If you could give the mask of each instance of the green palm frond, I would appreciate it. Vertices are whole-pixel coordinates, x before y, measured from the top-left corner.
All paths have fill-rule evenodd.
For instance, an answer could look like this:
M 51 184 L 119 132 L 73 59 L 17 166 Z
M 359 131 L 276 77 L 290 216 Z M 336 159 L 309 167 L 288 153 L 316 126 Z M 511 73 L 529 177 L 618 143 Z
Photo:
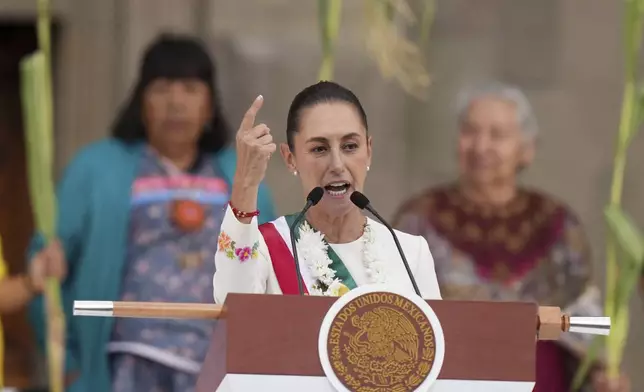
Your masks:
M 644 90 L 638 87 L 638 64 L 644 24 L 644 0 L 625 0 L 623 45 L 624 51 L 624 87 L 621 116 L 617 136 L 610 199 L 604 213 L 609 231 L 606 244 L 606 287 L 605 312 L 611 319 L 612 326 L 610 335 L 605 338 L 605 346 L 608 377 L 614 379 L 619 377 L 625 347 L 628 336 L 629 312 L 630 299 L 634 292 L 644 264 L 644 237 L 632 220 L 623 210 L 621 203 L 626 167 L 627 155 L 630 145 L 643 123 L 644 117 Z M 572 390 L 579 389 L 594 361 L 597 349 L 586 356 L 575 377 Z
M 335 46 L 339 32 L 341 22 L 342 8 L 342 0 L 318 0 L 318 12 L 320 32 L 323 54 L 322 63 L 318 75 L 318 80 L 332 80 L 334 73 L 335 51 Z
M 406 31 L 418 21 L 405 0 L 366 0 L 364 4 L 366 27 L 365 38 L 367 51 L 377 64 L 381 74 L 385 80 L 396 79 L 404 90 L 415 97 L 422 98 L 425 91 L 430 84 L 430 77 L 424 66 L 423 53 L 419 45 L 406 37 Z
M 435 0 L 422 0 L 423 9 L 418 43 L 414 42 L 406 36 L 406 32 L 419 23 L 409 3 L 405 0 L 364 0 L 365 31 L 364 36 L 366 48 L 369 55 L 376 63 L 380 73 L 385 80 L 395 79 L 406 92 L 421 99 L 430 83 L 430 77 L 424 65 L 422 49 L 426 47 L 435 14 Z M 335 48 L 341 24 L 342 0 L 318 0 L 318 11 L 320 32 L 322 47 L 322 61 L 318 75 L 319 80 L 333 80 L 333 68 L 335 60 Z
M 429 41 L 431 28 L 433 24 L 435 18 L 436 12 L 436 5 L 435 0 L 423 0 L 423 12 L 421 20 L 419 38 L 419 46 L 421 50 L 425 49 Z
M 26 138 L 27 161 L 31 202 L 34 213 L 36 227 L 44 236 L 47 242 L 55 237 L 56 205 L 53 176 L 54 158 L 53 125 L 54 124 L 51 61 L 51 39 L 50 0 L 38 0 L 38 10 L 37 31 L 39 50 L 21 60 L 20 68 L 21 74 L 21 98 Z M 54 392 L 64 392 L 65 317 L 62 308 L 60 284 L 56 279 L 50 278 L 47 282 L 44 292 L 47 333 L 47 359 L 49 383 L 50 390 Z

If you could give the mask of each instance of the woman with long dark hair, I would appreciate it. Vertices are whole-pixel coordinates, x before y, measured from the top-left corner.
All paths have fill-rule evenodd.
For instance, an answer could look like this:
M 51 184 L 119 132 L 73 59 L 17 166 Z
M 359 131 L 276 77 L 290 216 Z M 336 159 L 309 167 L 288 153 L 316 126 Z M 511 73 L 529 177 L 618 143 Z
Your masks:
M 70 383 L 69 391 L 122 392 L 165 390 L 192 391 L 207 349 L 213 322 L 99 318 L 82 319 L 71 317 L 72 300 L 116 300 L 208 303 L 212 301 L 212 280 L 218 233 L 228 200 L 237 158 L 229 143 L 232 135 L 224 115 L 215 83 L 215 68 L 208 54 L 199 43 L 190 38 L 165 35 L 155 41 L 146 51 L 134 91 L 115 122 L 112 136 L 86 147 L 78 153 L 66 170 L 57 192 L 59 217 L 57 234 L 63 248 L 70 275 L 62 284 L 68 326 L 65 364 Z M 39 297 L 32 305 L 34 325 L 41 341 L 44 337 L 43 300 Z M 269 220 L 274 217 L 268 190 L 262 185 L 259 197 L 260 219 Z M 33 255 L 42 249 L 42 238 L 36 235 L 31 250 Z

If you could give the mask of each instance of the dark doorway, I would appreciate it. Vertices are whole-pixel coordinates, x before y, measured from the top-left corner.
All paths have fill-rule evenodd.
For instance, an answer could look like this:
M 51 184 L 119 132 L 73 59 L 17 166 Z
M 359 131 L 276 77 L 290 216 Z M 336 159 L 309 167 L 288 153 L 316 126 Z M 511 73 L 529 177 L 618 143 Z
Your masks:
M 37 49 L 37 39 L 34 21 L 27 20 L 18 22 L 4 21 L 0 22 L 0 234 L 3 240 L 4 256 L 11 274 L 23 273 L 25 269 L 25 251 L 33 229 L 33 225 L 27 177 L 25 142 L 22 125 L 22 112 L 20 96 L 20 84 L 19 63 L 23 57 Z M 5 385 L 9 387 L 26 388 L 31 387 L 34 382 L 34 371 L 36 367 L 36 350 L 32 331 L 27 320 L 27 311 L 23 311 L 2 317 L 5 341 Z

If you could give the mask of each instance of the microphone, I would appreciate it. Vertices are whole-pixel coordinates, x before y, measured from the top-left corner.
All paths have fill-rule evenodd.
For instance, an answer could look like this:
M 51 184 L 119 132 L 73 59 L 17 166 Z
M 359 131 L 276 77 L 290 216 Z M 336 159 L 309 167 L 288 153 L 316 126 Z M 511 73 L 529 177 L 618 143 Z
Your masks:
M 358 191 L 355 191 L 351 194 L 350 199 L 356 206 L 362 210 L 365 209 L 373 214 L 389 231 L 393 237 L 396 246 L 405 267 L 414 289 L 417 295 L 421 296 L 420 292 L 416 283 L 398 239 L 392 227 L 371 205 L 369 199 L 365 195 Z
M 299 294 L 303 296 L 302 278 L 295 238 L 295 230 L 299 225 L 300 221 L 304 218 L 305 214 L 311 207 L 316 205 L 321 199 L 323 197 L 324 191 L 322 187 L 316 187 L 310 191 L 307 197 L 305 206 L 295 219 L 289 229 L 293 255 L 298 283 Z

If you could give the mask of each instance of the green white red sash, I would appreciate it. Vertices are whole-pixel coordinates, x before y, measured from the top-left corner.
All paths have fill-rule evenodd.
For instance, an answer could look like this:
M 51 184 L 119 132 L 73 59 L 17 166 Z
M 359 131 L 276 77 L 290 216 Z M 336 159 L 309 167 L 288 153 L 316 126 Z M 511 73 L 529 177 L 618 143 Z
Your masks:
M 290 237 L 289 226 L 293 221 L 296 215 L 289 215 L 261 225 L 260 224 L 259 229 L 267 245 L 270 255 L 275 273 L 282 293 L 286 295 L 298 295 L 299 292 Z M 337 278 L 341 280 L 344 285 L 351 289 L 356 288 L 356 283 L 351 275 L 345 265 L 333 249 L 329 245 L 327 253 L 332 262 L 330 268 L 334 270 Z M 308 294 L 312 286 L 316 283 L 311 276 L 308 265 L 300 258 L 300 268 L 305 292 Z M 299 230 L 295 230 L 296 238 L 299 238 Z

